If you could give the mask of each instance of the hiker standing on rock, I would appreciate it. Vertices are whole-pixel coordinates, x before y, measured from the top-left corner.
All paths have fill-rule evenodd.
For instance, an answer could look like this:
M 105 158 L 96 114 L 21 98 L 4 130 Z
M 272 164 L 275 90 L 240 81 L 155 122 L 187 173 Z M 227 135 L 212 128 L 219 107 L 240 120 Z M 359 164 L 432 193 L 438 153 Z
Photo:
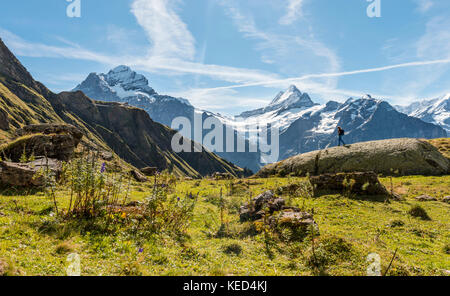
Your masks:
M 343 146 L 345 146 L 346 145 L 344 141 L 343 140 L 343 136 L 345 135 L 345 131 L 340 127 L 338 127 L 338 135 L 339 139 L 338 142 L 338 146 L 340 146 L 342 142 Z

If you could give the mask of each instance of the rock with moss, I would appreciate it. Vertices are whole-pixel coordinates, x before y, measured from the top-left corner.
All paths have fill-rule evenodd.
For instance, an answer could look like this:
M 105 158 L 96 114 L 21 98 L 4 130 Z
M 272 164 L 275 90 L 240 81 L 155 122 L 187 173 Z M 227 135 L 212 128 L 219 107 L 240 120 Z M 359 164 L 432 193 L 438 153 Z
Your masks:
M 46 124 L 40 125 L 30 125 L 16 131 L 17 138 L 11 142 L 5 144 L 0 147 L 0 154 L 4 158 L 16 162 L 22 161 L 24 157 L 28 159 L 32 157 L 46 157 L 60 160 L 67 161 L 72 157 L 74 150 L 78 145 L 82 139 L 83 135 L 78 129 L 70 125 Z
M 442 201 L 446 203 L 449 203 L 450 205 L 450 196 L 445 196 L 447 197 L 444 197 Z
M 254 198 L 248 203 L 244 204 L 239 210 L 241 222 L 264 220 L 271 228 L 276 229 L 287 227 L 295 231 L 305 232 L 309 226 L 313 226 L 318 232 L 318 228 L 311 214 L 302 211 L 298 208 L 294 207 L 289 207 L 285 205 L 285 200 L 281 198 L 276 197 L 272 191 L 267 191 Z
M 450 168 L 450 161 L 439 152 L 437 148 L 425 141 L 414 139 L 404 138 L 406 139 L 396 139 L 366 142 L 359 143 L 344 147 L 336 147 L 327 149 L 298 155 L 274 164 L 267 165 L 257 173 L 257 177 L 267 177 L 280 175 L 280 173 L 287 174 L 295 173 L 301 176 L 312 175 L 317 175 L 329 173 L 355 172 L 367 172 L 372 171 L 377 174 L 390 175 L 443 175 L 448 173 Z
M 386 188 L 380 182 L 377 175 L 373 172 L 355 172 L 353 173 L 325 174 L 317 176 L 311 176 L 309 179 L 315 191 L 325 190 L 330 191 L 346 192 L 361 195 L 390 195 Z

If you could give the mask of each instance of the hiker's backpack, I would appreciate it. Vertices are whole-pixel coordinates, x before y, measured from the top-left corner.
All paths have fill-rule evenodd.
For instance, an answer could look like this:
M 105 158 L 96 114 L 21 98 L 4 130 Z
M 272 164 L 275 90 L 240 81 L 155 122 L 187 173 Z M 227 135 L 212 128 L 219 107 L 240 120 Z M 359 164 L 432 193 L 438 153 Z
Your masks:
M 344 136 L 345 134 L 345 130 L 341 130 L 340 133 L 341 136 Z

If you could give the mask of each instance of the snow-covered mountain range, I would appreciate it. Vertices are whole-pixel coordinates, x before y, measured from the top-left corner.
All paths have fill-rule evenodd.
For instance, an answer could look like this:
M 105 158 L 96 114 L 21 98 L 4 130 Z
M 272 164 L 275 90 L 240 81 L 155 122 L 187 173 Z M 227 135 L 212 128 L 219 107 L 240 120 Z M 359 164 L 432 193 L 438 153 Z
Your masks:
M 418 101 L 411 104 L 407 106 L 395 106 L 399 111 L 414 117 L 419 118 L 426 122 L 432 123 L 438 125 L 442 127 L 450 134 L 450 93 L 435 99 Z
M 350 98 L 344 103 L 330 101 L 325 104 L 315 104 L 307 93 L 302 93 L 294 84 L 287 90 L 278 94 L 267 107 L 249 111 L 236 116 L 225 116 L 195 108 L 185 99 L 161 95 L 151 88 L 146 78 L 125 66 L 120 66 L 105 74 L 92 73 L 73 90 L 82 90 L 86 95 L 96 100 L 123 102 L 146 110 L 154 121 L 170 126 L 174 119 L 181 116 L 187 118 L 193 123 L 195 114 L 204 120 L 211 117 L 223 123 L 225 127 L 234 130 L 235 137 L 246 137 L 246 152 L 215 152 L 220 156 L 242 167 L 249 168 L 255 172 L 262 166 L 260 152 L 250 152 L 249 146 L 255 145 L 255 139 L 246 136 L 248 132 L 252 133 L 258 124 L 270 125 L 280 130 L 280 160 L 298 154 L 337 145 L 336 130 L 339 125 L 346 131 L 345 139 L 349 144 L 362 141 L 407 137 L 418 138 L 431 138 L 446 137 L 450 121 L 448 95 L 438 99 L 405 107 L 392 107 L 388 102 L 366 95 L 361 98 Z M 203 130 L 203 137 L 211 131 Z M 224 136 L 223 143 L 225 148 L 227 140 Z M 194 138 L 193 126 L 190 138 Z

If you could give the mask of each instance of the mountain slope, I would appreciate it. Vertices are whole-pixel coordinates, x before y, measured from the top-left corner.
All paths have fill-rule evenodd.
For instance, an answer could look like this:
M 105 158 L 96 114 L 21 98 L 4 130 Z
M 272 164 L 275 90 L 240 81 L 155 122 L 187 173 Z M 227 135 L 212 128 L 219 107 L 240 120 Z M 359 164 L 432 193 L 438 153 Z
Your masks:
M 1 135 L 4 140 L 9 138 L 17 128 L 33 123 L 70 123 L 81 129 L 91 143 L 104 149 L 112 149 L 123 159 L 137 167 L 154 166 L 161 170 L 168 169 L 179 175 L 197 177 L 217 172 L 228 172 L 235 175 L 241 175 L 243 170 L 204 149 L 202 153 L 174 153 L 171 149 L 171 143 L 172 137 L 176 132 L 160 124 L 153 122 L 145 111 L 121 104 L 94 101 L 87 97 L 81 92 L 66 92 L 59 94 L 54 94 L 43 85 L 35 81 L 0 39 L 0 122 Z
M 440 126 L 450 133 L 450 93 L 443 96 L 435 99 L 429 100 L 424 100 L 419 102 L 415 102 L 410 105 L 406 106 L 395 106 L 399 111 L 407 114 L 410 116 L 418 118 L 426 122 L 432 123 Z

